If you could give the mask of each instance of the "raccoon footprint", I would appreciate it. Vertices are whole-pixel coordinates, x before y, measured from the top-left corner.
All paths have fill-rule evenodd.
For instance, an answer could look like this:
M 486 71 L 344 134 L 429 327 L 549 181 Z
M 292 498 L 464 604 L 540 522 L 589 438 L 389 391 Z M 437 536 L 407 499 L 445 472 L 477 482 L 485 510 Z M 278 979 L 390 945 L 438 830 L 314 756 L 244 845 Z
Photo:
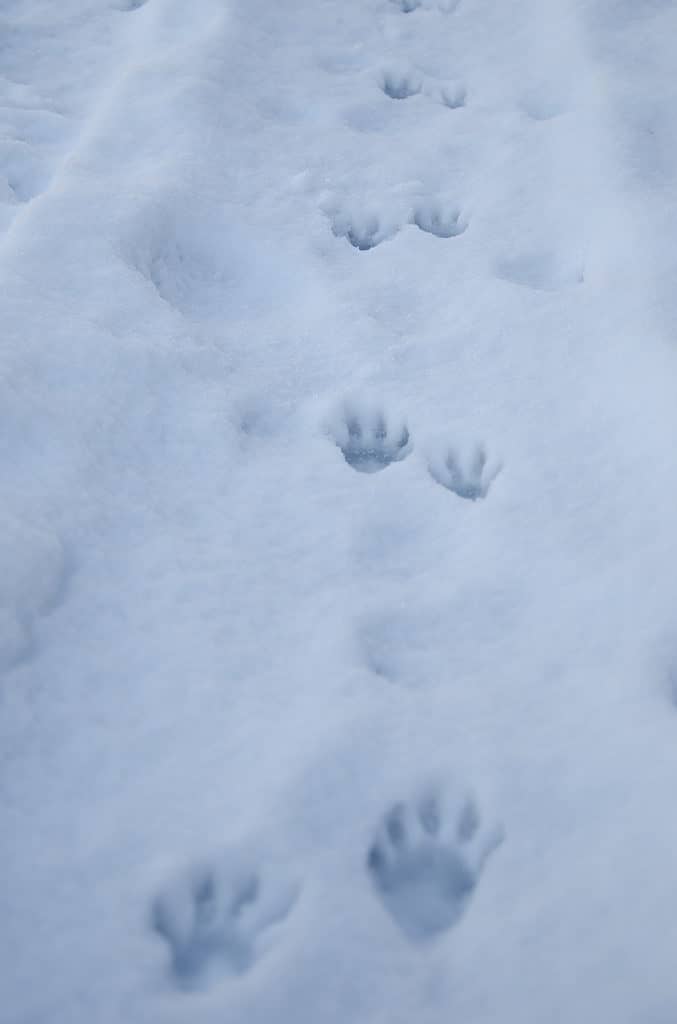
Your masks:
M 373 473 L 384 469 L 393 462 L 403 460 L 412 451 L 409 431 L 404 421 L 388 418 L 382 410 L 364 406 L 346 405 L 336 419 L 332 429 L 335 442 L 341 450 L 346 462 L 356 470 L 365 473 Z
M 345 238 L 351 246 L 361 252 L 365 252 L 375 248 L 383 242 L 392 239 L 399 231 L 399 225 L 389 216 L 384 216 L 376 210 L 369 208 L 356 208 L 337 210 L 330 214 L 332 234 L 337 238 Z
M 265 951 L 269 932 L 289 915 L 298 897 L 297 887 L 289 881 L 276 878 L 263 878 L 260 872 L 237 859 L 226 858 L 216 862 L 192 867 L 158 894 L 152 905 L 151 920 L 153 929 L 165 942 L 169 952 L 171 977 L 178 986 L 185 989 L 204 987 L 224 976 L 238 976 L 250 970 Z
M 411 223 L 427 234 L 431 234 L 443 239 L 447 239 L 461 235 L 467 230 L 468 224 L 457 207 L 441 201 L 430 200 L 420 203 L 413 211 L 411 217 Z
M 373 886 L 384 907 L 405 935 L 413 942 L 425 942 L 454 926 L 462 916 L 481 877 L 486 860 L 504 838 L 502 828 L 484 829 L 476 803 L 468 797 L 451 816 L 446 816 L 438 794 L 427 794 L 410 803 L 396 803 L 385 814 L 367 854 L 367 870 Z
M 412 97 L 420 93 L 422 88 L 422 81 L 421 77 L 407 68 L 393 68 L 383 72 L 381 80 L 381 88 L 385 95 L 392 99 L 401 100 Z
M 475 501 L 486 497 L 493 481 L 502 467 L 498 464 L 490 464 L 484 447 L 480 445 L 475 449 L 470 460 L 462 460 L 454 450 L 450 449 L 443 460 L 431 463 L 429 468 L 432 478 L 459 497 Z

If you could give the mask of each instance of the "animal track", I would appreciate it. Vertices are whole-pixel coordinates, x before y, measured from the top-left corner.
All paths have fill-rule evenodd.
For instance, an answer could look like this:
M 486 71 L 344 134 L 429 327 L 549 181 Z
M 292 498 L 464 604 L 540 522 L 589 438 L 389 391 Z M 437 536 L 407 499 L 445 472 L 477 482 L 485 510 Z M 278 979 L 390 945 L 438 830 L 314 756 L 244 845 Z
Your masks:
M 119 248 L 120 254 L 131 270 L 146 280 L 162 301 L 188 319 L 219 319 L 227 309 L 229 316 L 249 316 L 252 310 L 264 310 L 291 300 L 295 281 L 282 259 L 273 260 L 265 242 L 255 232 L 253 226 L 240 224 L 217 205 L 213 206 L 195 197 L 171 193 L 155 199 L 139 211 L 120 239 Z
M 524 92 L 519 105 L 524 113 L 534 121 L 547 121 L 562 115 L 566 111 L 568 106 L 566 92 L 552 83 L 541 83 L 537 86 Z
M 416 225 L 421 231 L 446 239 L 462 234 L 468 226 L 457 207 L 438 200 L 423 200 L 408 209 L 399 203 L 394 203 L 390 214 L 386 215 L 369 209 L 325 207 L 325 212 L 330 218 L 332 232 L 336 238 L 345 238 L 355 248 L 361 251 L 367 251 L 394 237 L 405 223 Z
M 49 176 L 44 166 L 39 152 L 36 147 L 20 139 L 4 140 L 0 145 L 0 158 L 2 162 L 3 174 L 10 201 L 23 204 L 38 196 L 47 187 Z
M 418 71 L 406 65 L 396 66 L 383 71 L 380 78 L 380 86 L 385 95 L 392 99 L 403 100 L 421 94 L 433 100 L 441 103 L 450 109 L 457 109 L 465 105 L 466 97 L 466 90 L 459 82 L 441 82 L 423 75 Z
M 334 213 L 332 217 L 332 232 L 337 237 L 347 239 L 353 247 L 361 251 L 368 251 L 395 235 L 399 229 L 399 225 L 385 219 L 376 212 L 362 211 L 345 211 Z
M 422 6 L 422 0 L 390 0 L 398 9 L 404 13 L 410 13 L 416 10 Z
M 438 201 L 421 202 L 413 211 L 411 222 L 423 231 L 445 239 L 462 234 L 467 229 L 467 223 L 461 219 L 460 211 L 455 207 L 446 205 Z
M 346 405 L 331 428 L 335 442 L 341 450 L 346 462 L 359 472 L 373 473 L 384 469 L 393 462 L 402 460 L 410 453 L 411 447 L 409 431 L 403 420 L 388 420 L 380 409 Z
M 408 804 L 396 803 L 384 815 L 367 855 L 367 870 L 373 886 L 385 908 L 406 936 L 413 942 L 425 942 L 454 926 L 463 914 L 482 874 L 487 859 L 503 839 L 502 828 L 483 829 L 476 802 L 469 798 L 447 819 L 438 794 L 429 793 Z
M 449 450 L 442 463 L 431 463 L 429 467 L 431 474 L 436 481 L 459 497 L 475 501 L 486 497 L 491 485 L 501 468 L 498 464 L 490 465 L 483 446 L 477 446 L 469 462 L 462 461 L 454 450 Z
M 358 625 L 357 642 L 366 668 L 376 676 L 392 684 L 410 687 L 424 686 L 435 671 L 435 658 L 450 639 L 450 626 L 444 615 L 433 609 L 422 607 L 418 601 L 416 608 L 410 607 L 402 608 L 398 607 L 382 609 L 365 617 Z
M 414 96 L 421 92 L 422 86 L 422 81 L 420 77 L 412 71 L 401 69 L 393 69 L 383 73 L 381 81 L 381 87 L 386 96 L 396 100 L 402 100 Z
M 449 109 L 454 110 L 464 107 L 466 103 L 467 95 L 465 88 L 460 85 L 445 85 L 440 88 L 438 93 L 440 102 Z
M 558 254 L 544 248 L 515 255 L 510 255 L 498 260 L 495 265 L 496 276 L 513 284 L 539 291 L 556 291 L 582 283 L 584 279 L 584 271 L 582 265 L 572 260 L 565 259 Z
M 0 673 L 31 657 L 37 647 L 36 635 L 40 619 L 56 608 L 62 599 L 67 586 L 70 568 L 65 550 L 59 538 L 53 533 L 9 516 L 0 516 Z
M 203 987 L 226 975 L 240 975 L 251 969 L 264 952 L 270 930 L 287 918 L 298 898 L 298 887 L 286 881 L 263 879 L 259 871 L 246 865 L 236 858 L 225 858 L 220 862 L 194 867 L 159 894 L 152 904 L 151 921 L 153 929 L 166 943 L 170 956 L 170 968 L 173 979 L 178 986 L 189 989 Z

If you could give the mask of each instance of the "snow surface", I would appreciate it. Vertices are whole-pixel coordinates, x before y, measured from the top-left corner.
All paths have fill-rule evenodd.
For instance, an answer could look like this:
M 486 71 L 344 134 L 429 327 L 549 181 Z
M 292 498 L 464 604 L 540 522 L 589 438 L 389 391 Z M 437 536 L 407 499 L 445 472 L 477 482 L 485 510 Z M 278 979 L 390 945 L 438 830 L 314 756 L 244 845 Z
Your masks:
M 2 478 L 0 516 L 0 1016 L 4 1024 L 443 1024 L 673 1024 L 677 1017 L 677 834 L 676 437 L 677 10 L 671 0 L 196 0 L 5 0 L 0 7 L 0 434 Z

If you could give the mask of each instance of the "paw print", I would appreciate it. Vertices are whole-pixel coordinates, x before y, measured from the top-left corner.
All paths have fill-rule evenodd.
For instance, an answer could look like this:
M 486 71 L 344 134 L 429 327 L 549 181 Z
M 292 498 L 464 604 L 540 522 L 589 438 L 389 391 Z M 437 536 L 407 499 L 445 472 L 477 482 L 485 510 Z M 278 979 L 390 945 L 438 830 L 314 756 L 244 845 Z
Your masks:
M 264 882 L 259 872 L 230 861 L 191 868 L 187 874 L 170 884 L 157 896 L 152 905 L 151 920 L 153 929 L 166 943 L 170 956 L 170 972 L 178 987 L 190 989 L 201 987 L 225 975 L 239 975 L 252 968 L 262 953 L 267 931 L 287 917 L 297 899 L 297 887 L 277 879 Z
M 465 232 L 468 226 L 467 221 L 462 217 L 461 212 L 456 206 L 437 200 L 428 200 L 419 204 L 412 213 L 411 222 L 424 232 L 445 239 L 455 237 Z
M 346 405 L 333 426 L 333 436 L 347 463 L 359 472 L 374 473 L 386 468 L 393 462 L 403 460 L 411 451 L 410 435 L 406 423 L 388 418 L 382 410 L 358 406 Z
M 350 209 L 339 210 L 330 215 L 332 232 L 335 237 L 346 239 L 352 247 L 362 252 L 368 251 L 375 248 L 383 242 L 392 238 L 399 231 L 399 225 L 375 209 L 354 207 Z
M 430 794 L 410 804 L 397 803 L 386 812 L 367 855 L 367 869 L 375 890 L 387 911 L 406 936 L 413 942 L 426 941 L 451 928 L 461 918 L 480 879 L 486 860 L 504 838 L 500 826 L 487 830 L 482 827 L 479 811 L 474 801 L 468 797 L 454 815 L 447 820 L 438 795 Z
M 386 96 L 392 99 L 399 100 L 407 99 L 420 93 L 422 88 L 422 81 L 420 76 L 405 68 L 394 68 L 384 72 L 381 81 L 381 87 Z
M 490 465 L 484 447 L 480 445 L 474 451 L 469 461 L 462 461 L 456 452 L 450 449 L 441 463 L 431 463 L 429 468 L 433 479 L 459 497 L 473 501 L 485 498 L 493 481 L 500 471 L 500 465 L 496 464 Z

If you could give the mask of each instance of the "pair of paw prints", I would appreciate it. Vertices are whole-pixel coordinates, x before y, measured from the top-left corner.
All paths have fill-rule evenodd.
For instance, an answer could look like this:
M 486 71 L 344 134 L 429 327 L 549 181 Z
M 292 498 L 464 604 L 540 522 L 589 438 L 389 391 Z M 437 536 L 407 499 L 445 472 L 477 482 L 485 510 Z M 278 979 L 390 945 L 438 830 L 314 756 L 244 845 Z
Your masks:
M 330 221 L 331 229 L 335 237 L 346 239 L 352 246 L 360 251 L 369 251 L 385 241 L 394 238 L 406 225 L 413 225 L 423 232 L 444 239 L 456 237 L 466 231 L 468 223 L 463 217 L 459 207 L 442 199 L 424 199 L 414 204 L 403 216 L 386 210 L 373 207 L 359 207 L 354 205 L 338 208 L 329 208 L 325 210 Z
M 382 71 L 379 82 L 381 89 L 386 96 L 394 100 L 404 100 L 419 95 L 424 95 L 450 109 L 455 110 L 465 106 L 466 100 L 466 90 L 459 83 L 438 83 L 431 80 L 416 70 L 406 66 L 394 66 Z
M 166 886 L 152 901 L 150 919 L 152 929 L 165 945 L 171 981 L 182 990 L 194 990 L 250 972 L 281 937 L 301 894 L 300 886 L 286 876 L 284 870 L 265 870 L 241 857 L 232 855 L 192 868 Z M 427 792 L 414 800 L 397 802 L 386 810 L 376 827 L 365 857 L 365 873 L 385 910 L 407 939 L 416 943 L 430 941 L 459 922 L 481 878 L 486 861 L 503 839 L 501 826 L 485 827 L 475 800 L 468 797 L 448 812 L 438 792 Z
M 341 451 L 346 462 L 358 472 L 373 473 L 383 470 L 393 463 L 404 460 L 414 449 L 411 436 L 405 420 L 390 417 L 380 408 L 345 403 L 328 426 L 330 436 Z M 473 501 L 485 498 L 501 467 L 499 463 L 490 460 L 483 445 L 477 445 L 470 453 L 462 455 L 452 447 L 445 448 L 441 456 L 431 459 L 428 465 L 431 478 L 459 497 Z

